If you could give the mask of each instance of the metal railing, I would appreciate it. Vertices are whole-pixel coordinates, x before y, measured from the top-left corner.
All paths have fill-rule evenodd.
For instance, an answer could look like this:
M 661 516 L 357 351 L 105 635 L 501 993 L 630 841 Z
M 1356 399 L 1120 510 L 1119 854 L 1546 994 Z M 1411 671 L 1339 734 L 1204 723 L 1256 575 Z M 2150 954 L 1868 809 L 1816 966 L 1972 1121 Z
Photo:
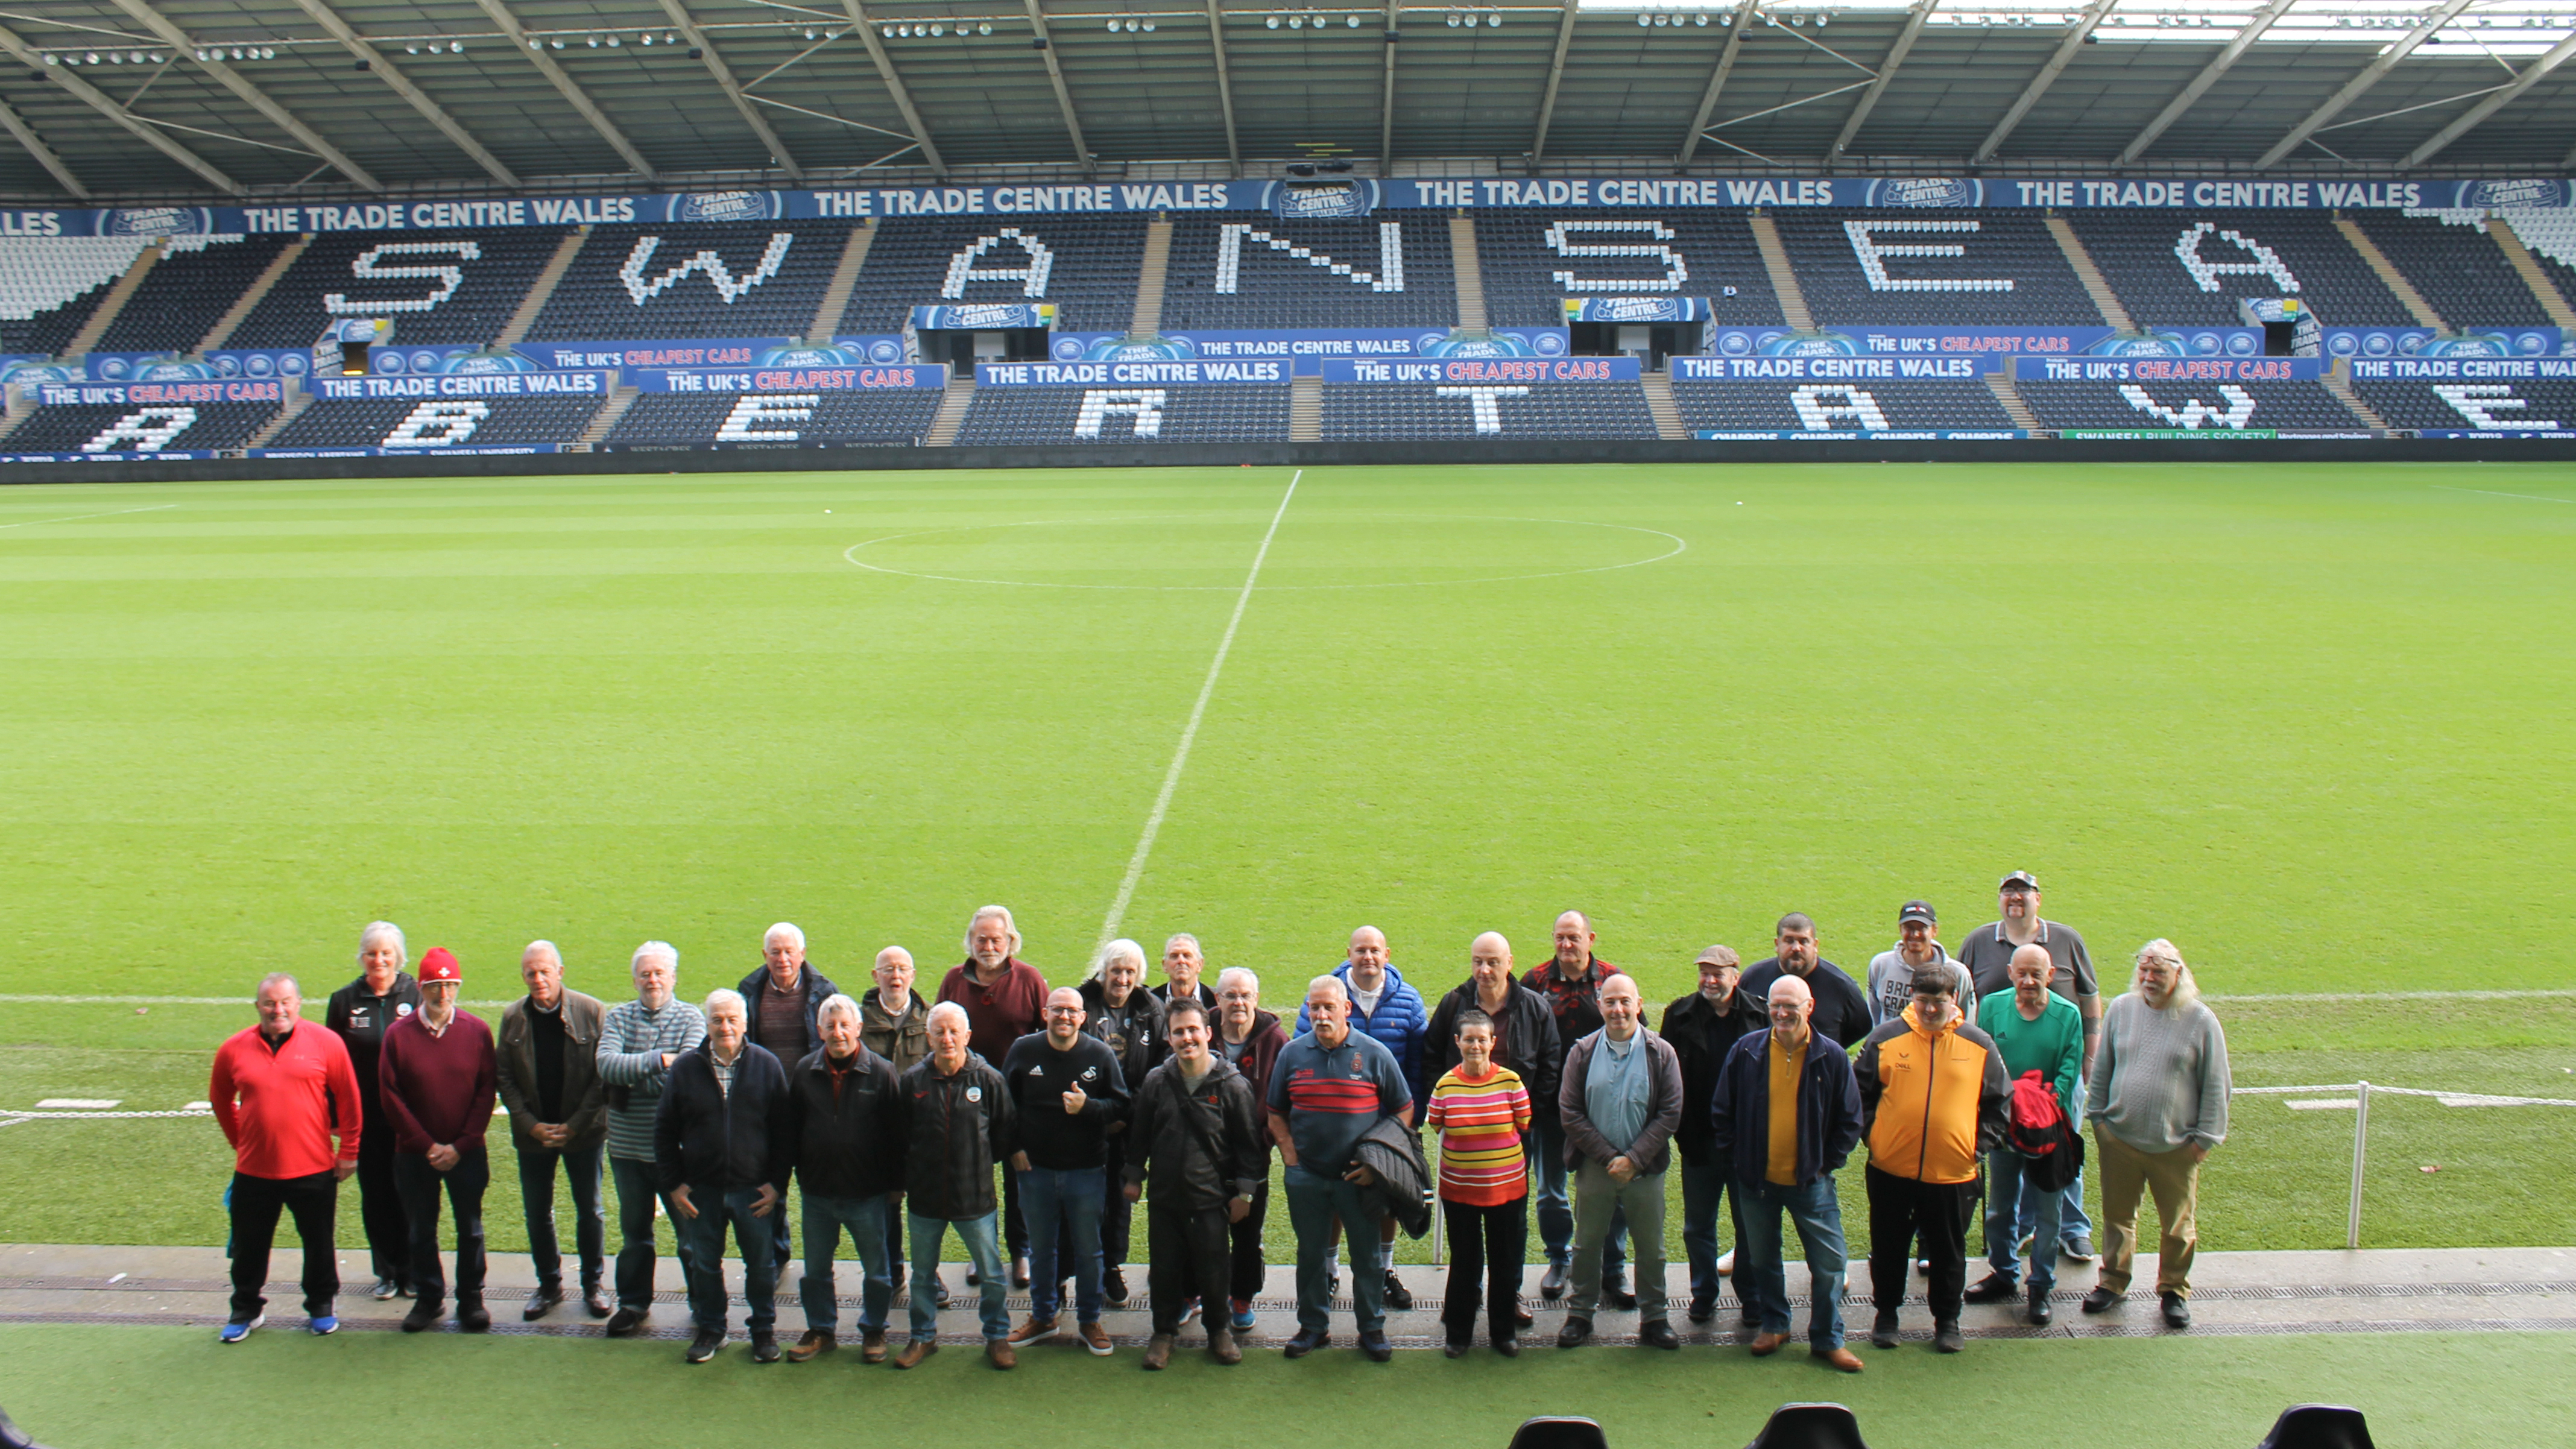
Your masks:
M 2447 1106 L 2545 1106 L 2576 1107 L 2576 1100 L 2512 1096 L 2373 1085 L 2365 1080 L 2346 1084 L 2239 1087 L 2231 1090 L 2231 1096 L 2308 1094 L 2332 1092 L 2354 1092 L 2350 1105 L 2356 1113 L 2347 1224 L 2347 1249 L 2358 1249 L 2363 1211 L 2363 1187 L 2367 1148 L 2370 1101 L 2373 1093 L 2432 1098 Z

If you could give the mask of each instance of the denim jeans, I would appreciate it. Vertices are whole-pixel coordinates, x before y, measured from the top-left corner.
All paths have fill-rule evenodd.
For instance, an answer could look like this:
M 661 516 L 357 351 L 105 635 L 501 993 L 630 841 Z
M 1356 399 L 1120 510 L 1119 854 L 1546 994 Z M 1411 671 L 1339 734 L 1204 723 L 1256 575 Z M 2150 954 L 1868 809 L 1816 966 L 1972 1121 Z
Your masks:
M 2060 1196 L 2057 1242 L 2067 1243 L 2079 1236 L 2090 1237 L 2095 1226 L 2084 1208 L 2084 1168 L 2079 1168 L 2077 1174 Z M 2016 1246 L 2022 1237 L 2036 1231 L 2038 1192 L 2025 1188 L 2014 1216 L 2012 1241 Z
M 936 1273 L 945 1232 L 953 1227 L 980 1280 L 979 1318 L 982 1335 L 988 1340 L 1007 1337 L 1009 1330 L 1006 1275 L 997 1240 L 998 1213 L 988 1213 L 972 1219 L 944 1220 L 907 1212 L 907 1228 L 911 1243 L 910 1327 L 914 1341 L 935 1342 L 937 1327 L 936 1295 L 928 1287 Z
M 1549 1263 L 1565 1268 L 1572 1263 L 1575 1224 L 1564 1157 L 1565 1141 L 1561 1121 L 1552 1115 L 1534 1117 L 1526 1142 L 1526 1159 L 1531 1171 L 1532 1196 L 1538 1230 Z M 1604 1250 L 1603 1275 L 1605 1283 L 1615 1284 L 1624 1281 L 1627 1255 L 1628 1228 L 1624 1208 L 1614 1214 Z
M 585 1291 L 600 1284 L 604 1269 L 605 1218 L 601 1198 L 601 1162 L 604 1146 L 552 1150 L 521 1144 L 518 1153 L 518 1169 L 531 1255 L 540 1286 L 551 1291 L 562 1287 L 561 1258 L 556 1230 L 554 1184 L 558 1163 L 563 1167 L 575 1208 L 575 1236 L 581 1286 Z
M 443 1173 L 431 1167 L 425 1154 L 398 1152 L 394 1162 L 395 1176 L 403 1197 L 411 1245 L 412 1279 L 418 1304 L 435 1306 L 444 1303 L 446 1295 L 438 1238 L 440 1199 L 443 1190 L 454 1218 L 456 1241 L 456 1300 L 461 1303 L 482 1301 L 486 1261 L 482 1203 L 489 1180 L 489 1158 L 484 1148 L 460 1149 L 457 1162 Z
M 615 1288 L 619 1306 L 647 1313 L 653 1304 L 657 1251 L 654 1208 L 657 1200 L 675 1227 L 677 1257 L 685 1284 L 694 1253 L 690 1236 L 678 1227 L 682 1221 L 666 1195 L 659 1192 L 655 1166 L 651 1161 L 611 1156 L 610 1167 L 618 1194 L 621 1243 L 615 1266 Z
M 859 1326 L 863 1331 L 882 1332 L 888 1324 L 892 1295 L 890 1246 L 887 1239 L 890 1199 L 884 1194 L 863 1198 L 825 1197 L 808 1194 L 801 1197 L 802 1229 L 805 1263 L 799 1291 L 809 1331 L 837 1332 L 838 1313 L 833 1260 L 844 1229 L 853 1241 L 862 1266 L 863 1282 Z
M 1716 1305 L 1723 1280 L 1716 1265 L 1724 1250 L 1718 1239 L 1717 1218 L 1721 1201 L 1726 1207 L 1733 1240 L 1742 1242 L 1742 1196 L 1723 1163 L 1696 1164 L 1685 1158 L 1678 1165 L 1684 1205 L 1683 1243 L 1687 1254 L 1691 1300 L 1695 1307 Z M 1738 1300 L 1747 1300 L 1739 1284 Z
M 1297 1263 L 1298 1317 L 1301 1330 L 1322 1334 L 1329 1326 L 1329 1282 L 1336 1254 L 1332 1234 L 1334 1218 L 1373 1229 L 1376 1219 L 1364 1206 L 1360 1187 L 1341 1178 L 1311 1172 L 1300 1165 L 1286 1168 L 1284 1182 L 1296 1243 Z M 1352 1280 L 1358 1330 L 1364 1334 L 1384 1329 L 1384 1275 L 1355 1269 Z
M 743 1258 L 745 1295 L 749 1307 L 746 1328 L 755 1334 L 774 1331 L 776 1270 L 772 1218 L 783 1212 L 783 1204 L 774 1205 L 766 1216 L 753 1213 L 759 1189 L 738 1189 L 721 1193 L 692 1190 L 698 1217 L 677 1219 L 680 1239 L 691 1246 L 691 1257 L 684 1267 L 692 1314 L 700 1332 L 722 1333 L 726 1328 L 729 1299 L 723 1274 L 726 1235 L 729 1227 Z
M 1102 1309 L 1102 1258 L 1100 1229 L 1105 1187 L 1105 1168 L 1063 1170 L 1032 1168 L 1020 1174 L 1032 1250 L 1030 1300 L 1032 1318 L 1043 1321 L 1055 1318 L 1061 1306 L 1058 1297 L 1065 1268 L 1059 1257 L 1066 1239 L 1070 1241 L 1078 1323 L 1098 1322 Z
M 2011 1283 L 2018 1279 L 2020 1223 L 2032 1219 L 2033 1251 L 2030 1257 L 2029 1284 L 2043 1293 L 2053 1290 L 2064 1195 L 2030 1188 L 2025 1181 L 2026 1160 L 2015 1152 L 2000 1149 L 1987 1154 L 1987 1201 L 1984 1221 L 1988 1264 L 1993 1273 Z
M 1738 1287 L 1758 1313 L 1761 1333 L 1789 1333 L 1792 1323 L 1788 1301 L 1780 1214 L 1788 1213 L 1803 1246 L 1811 1283 L 1810 1347 L 1818 1352 L 1842 1347 L 1844 1326 L 1840 1305 L 1848 1262 L 1834 1177 L 1821 1174 L 1813 1183 L 1800 1187 L 1738 1180 L 1735 1186 L 1742 1204 L 1736 1273 Z

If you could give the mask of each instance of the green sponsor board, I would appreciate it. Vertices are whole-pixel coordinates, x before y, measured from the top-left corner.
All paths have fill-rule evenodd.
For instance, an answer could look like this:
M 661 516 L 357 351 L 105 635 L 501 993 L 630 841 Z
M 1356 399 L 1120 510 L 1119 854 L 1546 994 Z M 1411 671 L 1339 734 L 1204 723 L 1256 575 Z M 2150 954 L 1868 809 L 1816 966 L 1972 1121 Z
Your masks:
M 2172 439 L 2272 439 L 2280 436 L 2275 429 L 2205 429 L 2060 429 L 2059 436 L 2063 439 L 2116 440 Z

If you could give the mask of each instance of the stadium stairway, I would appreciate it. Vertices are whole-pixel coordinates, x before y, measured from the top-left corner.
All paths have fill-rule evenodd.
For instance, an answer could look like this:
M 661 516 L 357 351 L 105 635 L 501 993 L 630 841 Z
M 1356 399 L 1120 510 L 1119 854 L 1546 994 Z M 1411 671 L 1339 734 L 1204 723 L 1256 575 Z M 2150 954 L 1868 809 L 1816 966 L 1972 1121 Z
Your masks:
M 108 290 L 86 323 L 64 347 L 64 356 L 84 356 L 96 347 L 150 271 L 164 255 L 162 246 L 158 242 L 143 247 L 127 270 Z
M 959 378 L 952 377 L 940 407 L 923 442 L 926 447 L 952 447 L 975 394 L 976 384 L 972 376 Z
M 2124 333 L 2138 331 L 2136 323 L 2110 287 L 2069 222 L 2053 212 L 2046 218 L 2046 226 L 2056 241 L 2073 271 L 2109 325 Z
M 2541 267 L 2504 217 L 2490 214 L 2484 226 L 2514 269 L 2524 280 L 2552 322 L 2561 328 L 2576 329 L 2576 311 Z
M 4 442 L 28 418 L 34 415 L 37 410 L 37 405 L 26 399 L 20 391 L 13 389 L 7 391 L 6 409 L 0 409 L 0 442 Z
M 1757 209 L 1749 218 L 1749 225 L 1776 294 L 1784 319 L 1792 330 L 1801 333 L 1812 333 L 1817 329 L 1772 218 Z
M 1667 440 L 1686 440 L 1691 436 L 1683 423 L 1671 389 L 1671 378 L 1669 372 L 1647 372 L 1640 375 L 1640 384 L 1660 438 Z
M 532 283 L 527 294 L 490 343 L 497 348 L 511 348 L 524 339 L 591 232 L 590 225 L 584 224 L 564 237 L 551 258 Z
M 1155 335 L 1159 330 L 1173 227 L 1167 219 L 1158 217 L 1149 223 L 1140 265 L 1137 293 L 1129 329 L 1130 335 Z
M 875 222 L 872 217 L 863 225 L 853 228 L 805 335 L 808 344 L 828 345 L 844 313 L 876 234 Z
M 640 389 L 630 385 L 617 387 L 580 436 L 568 446 L 568 451 L 589 452 L 594 450 L 633 406 L 640 395 Z M 837 317 L 839 312 L 835 311 L 829 315 Z
M 2421 325 L 2448 333 L 2449 326 L 2358 225 L 2349 218 L 2339 215 L 2334 218 L 2335 227 Z
M 1323 381 L 1319 375 L 1301 375 L 1292 377 L 1290 399 L 1289 435 L 1290 441 L 1307 442 L 1321 441 L 1321 421 Z
M 2389 422 L 2351 388 L 2348 364 L 2338 358 L 2334 366 L 2320 377 L 2321 386 L 2372 430 L 2384 433 L 2390 430 Z
M 1481 334 L 1490 330 L 1473 220 L 1465 215 L 1453 215 L 1448 223 L 1459 310 L 1459 327 L 1468 332 Z
M 301 256 L 314 239 L 314 234 L 306 233 L 280 251 L 270 264 L 218 320 L 193 349 L 199 353 L 224 346 L 234 332 Z
M 2016 390 L 2008 373 L 1999 372 L 1986 374 L 1982 380 L 2007 415 L 2012 419 L 2014 426 L 2028 432 L 2040 432 L 2041 426 L 2036 416 Z
M 245 450 L 265 448 L 315 402 L 314 394 L 300 390 L 290 392 L 279 412 L 242 444 Z

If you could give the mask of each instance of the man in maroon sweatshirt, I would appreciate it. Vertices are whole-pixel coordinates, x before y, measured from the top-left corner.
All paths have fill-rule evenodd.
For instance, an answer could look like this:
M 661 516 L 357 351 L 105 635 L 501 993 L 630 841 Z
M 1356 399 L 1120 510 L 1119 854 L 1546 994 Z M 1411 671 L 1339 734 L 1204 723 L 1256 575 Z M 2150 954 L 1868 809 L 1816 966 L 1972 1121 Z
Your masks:
M 968 959 L 945 976 L 936 1001 L 957 1003 L 967 1011 L 970 1025 L 969 1049 L 998 1071 L 1018 1038 L 1041 1030 L 1048 985 L 1036 968 L 1016 958 L 1023 941 L 1006 906 L 990 905 L 980 908 L 971 919 L 965 943 Z M 1004 1235 L 1011 1260 L 1011 1286 L 1028 1288 L 1028 1233 L 1021 1207 L 1017 1173 L 1002 1172 Z M 970 1287 L 979 1279 L 969 1272 Z
M 453 953 L 442 947 L 427 951 L 420 963 L 421 1008 L 386 1031 L 379 1061 L 380 1098 L 396 1134 L 394 1172 L 409 1223 L 415 1303 L 400 1325 L 405 1332 L 421 1332 L 438 1322 L 444 1305 L 445 1287 L 438 1251 L 438 1219 L 442 1187 L 455 1219 L 457 1322 L 465 1332 L 485 1332 L 492 1322 L 483 1302 L 485 1259 L 482 1201 L 490 1177 L 485 1138 L 497 1095 L 495 1037 L 483 1021 L 456 1008 L 462 973 Z

